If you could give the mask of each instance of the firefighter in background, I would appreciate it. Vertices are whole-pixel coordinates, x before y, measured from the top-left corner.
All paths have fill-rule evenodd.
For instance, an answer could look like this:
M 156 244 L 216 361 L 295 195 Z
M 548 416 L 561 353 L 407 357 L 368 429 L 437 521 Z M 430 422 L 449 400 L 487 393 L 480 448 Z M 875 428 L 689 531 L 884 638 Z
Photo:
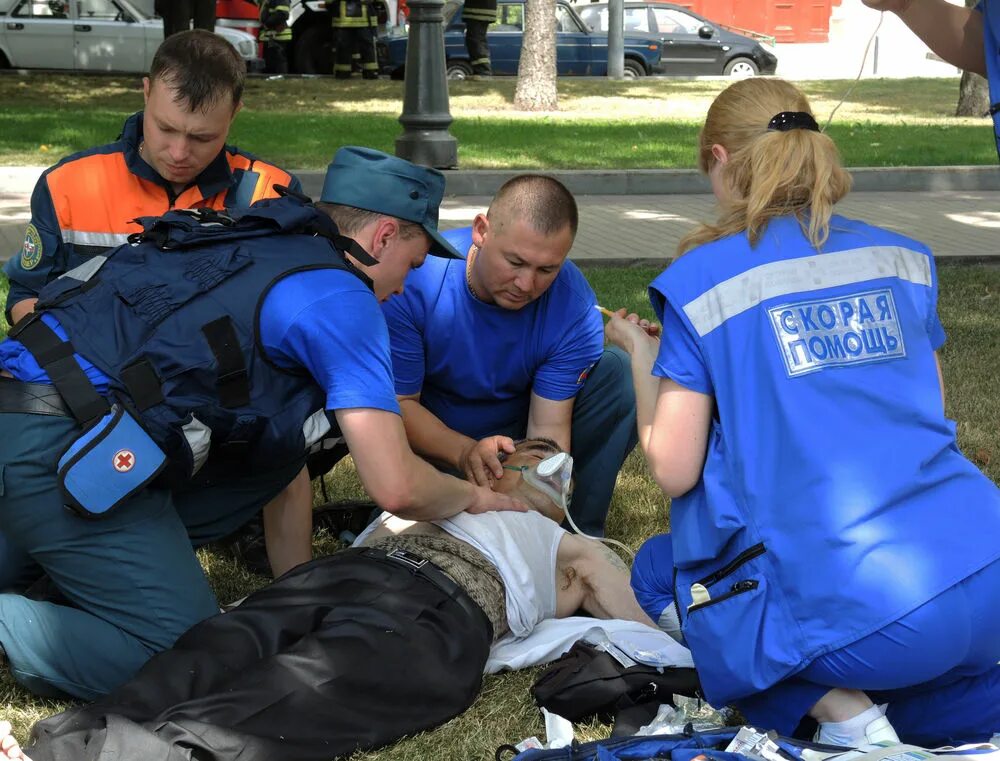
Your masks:
M 288 23 L 290 7 L 289 0 L 260 0 L 260 14 L 261 30 L 258 37 L 264 49 L 265 73 L 284 74 L 288 72 L 288 49 L 292 40 L 292 30 Z
M 369 0 L 335 0 L 326 4 L 331 11 L 336 52 L 334 72 L 337 79 L 347 79 L 351 77 L 353 56 L 356 51 L 360 56 L 363 79 L 377 79 L 378 75 L 375 42 L 378 19 L 374 3 Z
M 492 74 L 489 48 L 487 40 L 487 28 L 496 20 L 497 4 L 496 0 L 466 0 L 462 13 L 462 19 L 466 27 L 465 40 L 470 59 L 470 64 L 475 75 L 488 75 Z
M 192 25 L 196 29 L 202 29 L 213 32 L 215 27 L 216 13 L 215 0 L 155 0 L 154 5 L 154 12 L 163 18 L 164 38 L 189 29 Z

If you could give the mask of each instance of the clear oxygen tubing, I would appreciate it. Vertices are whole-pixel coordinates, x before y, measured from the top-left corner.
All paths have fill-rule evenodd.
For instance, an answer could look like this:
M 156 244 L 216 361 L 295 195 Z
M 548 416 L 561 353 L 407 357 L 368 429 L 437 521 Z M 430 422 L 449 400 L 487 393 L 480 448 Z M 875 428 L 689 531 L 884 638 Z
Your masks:
M 577 535 L 620 548 L 626 552 L 630 558 L 634 559 L 635 555 L 629 547 L 619 541 L 604 537 L 596 537 L 585 533 L 575 524 L 569 509 L 571 501 L 573 458 L 565 451 L 550 456 L 533 466 L 523 468 L 522 475 L 526 482 L 548 496 L 563 510 L 566 520 Z
M 885 11 L 881 11 L 878 22 L 865 47 L 861 62 L 857 76 L 841 99 L 831 112 L 821 131 L 825 133 L 829 127 L 835 114 L 854 90 L 863 73 L 871 46 L 881 27 L 885 16 Z

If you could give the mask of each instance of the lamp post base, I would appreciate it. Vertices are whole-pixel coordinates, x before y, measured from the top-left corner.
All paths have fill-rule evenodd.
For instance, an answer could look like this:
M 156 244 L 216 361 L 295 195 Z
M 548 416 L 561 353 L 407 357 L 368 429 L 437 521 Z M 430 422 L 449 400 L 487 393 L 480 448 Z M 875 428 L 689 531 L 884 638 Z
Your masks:
M 458 166 L 457 141 L 446 129 L 408 129 L 395 140 L 395 152 L 398 157 L 403 158 L 417 164 L 441 169 L 454 168 Z

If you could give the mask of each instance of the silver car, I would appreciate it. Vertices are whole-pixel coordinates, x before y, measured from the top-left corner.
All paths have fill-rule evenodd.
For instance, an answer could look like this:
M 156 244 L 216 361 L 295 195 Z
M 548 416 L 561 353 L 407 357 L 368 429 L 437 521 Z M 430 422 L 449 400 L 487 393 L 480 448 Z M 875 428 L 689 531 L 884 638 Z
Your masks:
M 149 17 L 126 0 L 0 0 L 0 68 L 36 68 L 87 71 L 147 72 L 156 49 L 163 40 L 163 25 L 161 19 Z M 256 40 L 245 32 L 216 26 L 216 33 L 228 40 L 247 62 L 250 69 L 260 68 Z

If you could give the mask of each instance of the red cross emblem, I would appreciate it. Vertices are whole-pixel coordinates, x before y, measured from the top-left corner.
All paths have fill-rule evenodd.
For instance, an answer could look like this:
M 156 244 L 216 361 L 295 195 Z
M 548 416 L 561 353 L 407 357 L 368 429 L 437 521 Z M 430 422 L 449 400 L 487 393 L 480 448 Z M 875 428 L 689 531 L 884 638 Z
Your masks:
M 129 450 L 124 449 L 116 452 L 113 458 L 113 466 L 117 472 L 126 473 L 133 469 L 135 462 L 135 455 Z

